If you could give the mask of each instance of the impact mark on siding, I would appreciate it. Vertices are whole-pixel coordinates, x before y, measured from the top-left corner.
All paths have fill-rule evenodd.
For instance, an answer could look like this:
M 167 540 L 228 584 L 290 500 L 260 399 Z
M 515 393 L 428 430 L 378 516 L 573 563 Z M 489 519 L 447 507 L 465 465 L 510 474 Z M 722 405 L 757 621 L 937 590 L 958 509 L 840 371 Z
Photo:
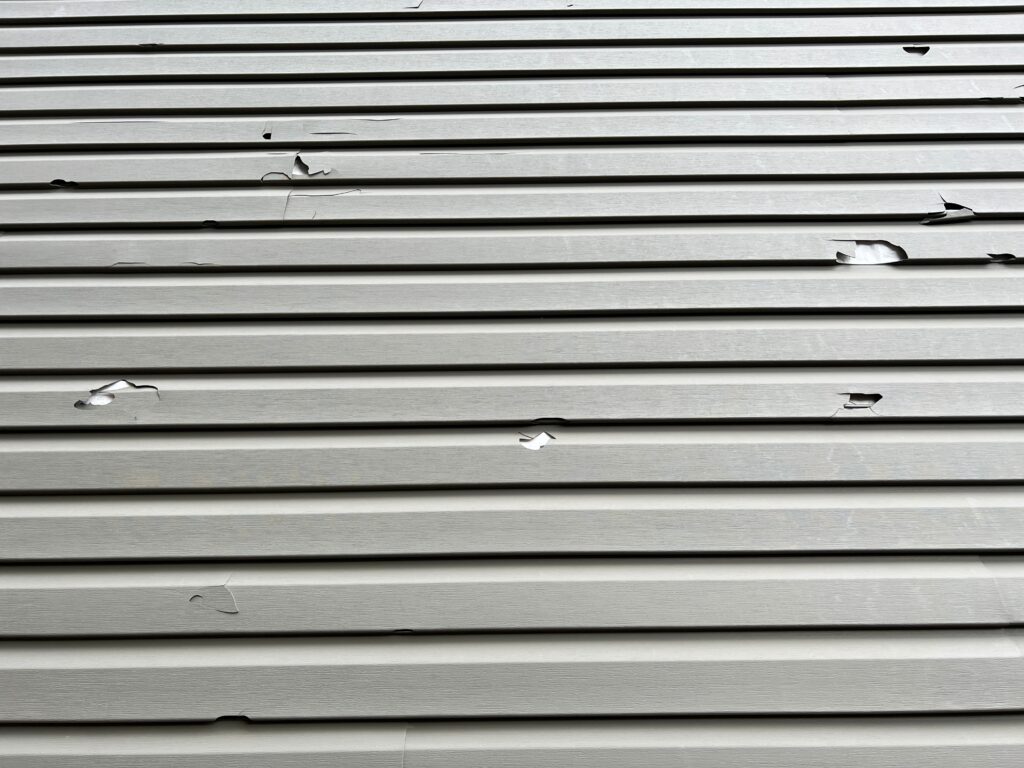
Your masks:
M 142 393 L 149 394 L 155 394 L 157 401 L 160 397 L 159 390 L 156 386 L 148 385 L 138 385 L 126 380 L 119 380 L 90 391 L 88 396 L 77 401 L 73 406 L 78 409 L 90 409 L 105 406 L 114 402 L 117 396 L 115 393 L 128 394 Z
M 887 264 L 908 260 L 908 255 L 904 249 L 884 240 L 857 240 L 855 241 L 832 241 L 838 243 L 846 243 L 845 249 L 835 251 L 835 262 L 842 264 L 864 265 Z

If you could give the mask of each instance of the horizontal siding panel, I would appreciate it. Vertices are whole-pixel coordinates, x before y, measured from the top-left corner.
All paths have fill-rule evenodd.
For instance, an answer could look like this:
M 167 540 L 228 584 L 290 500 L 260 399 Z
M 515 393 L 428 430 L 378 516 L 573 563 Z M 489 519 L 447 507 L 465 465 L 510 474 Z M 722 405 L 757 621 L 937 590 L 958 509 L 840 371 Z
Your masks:
M 197 19 L 227 17 L 261 18 L 374 16 L 381 15 L 391 19 L 438 14 L 466 15 L 547 14 L 574 16 L 594 12 L 636 13 L 641 12 L 679 13 L 757 11 L 810 11 L 823 12 L 901 10 L 972 10 L 1001 9 L 1024 10 L 1024 5 L 1016 0 L 869 0 L 706 0 L 579 0 L 570 6 L 560 0 L 435 0 L 425 4 L 412 4 L 405 0 L 343 0 L 337 3 L 326 0 L 275 0 L 269 4 L 260 0 L 232 0 L 219 3 L 214 9 L 200 0 L 174 0 L 170 2 L 149 0 L 23 0 L 0 7 L 0 19 L 11 21 L 87 22 L 105 19 L 129 18 L 134 21 L 171 17 Z
M 0 50 L 87 50 L 190 49 L 248 47 L 293 47 L 448 46 L 557 45 L 567 43 L 685 43 L 779 41 L 816 43 L 826 40 L 862 42 L 875 40 L 899 42 L 918 41 L 1006 39 L 1024 37 L 1024 15 L 1017 13 L 929 13 L 913 15 L 704 17 L 614 18 L 504 18 L 500 20 L 417 21 L 388 22 L 338 21 L 257 23 L 249 13 L 245 24 L 210 21 L 195 23 L 102 24 L 90 19 L 90 24 L 62 25 L 56 35 L 52 25 L 31 26 L 27 23 L 0 27 Z M 372 3 L 374 10 L 385 8 L 383 0 Z M 475 0 L 470 9 L 481 9 L 479 1 Z M 10 10 L 11 3 L 5 4 L 0 13 Z M 177 21 L 180 15 L 171 13 L 170 21 Z M 984 10 L 975 4 L 967 10 Z M 430 11 L 421 4 L 417 11 Z
M 0 763 L 35 768 L 63 765 L 352 764 L 390 768 L 668 766 L 999 766 L 1019 764 L 1024 703 L 1024 415 L 1017 406 L 1024 352 L 1016 262 L 1024 218 L 1022 93 L 1024 4 L 1013 0 L 827 0 L 504 0 L 196 2 L 192 0 L 23 0 L 0 7 L 0 341 L 0 667 Z M 187 726 L 169 750 L 169 728 L 224 718 L 280 721 L 262 737 L 253 725 Z M 879 254 L 911 263 L 879 267 Z
M 757 219 L 887 218 L 918 219 L 944 216 L 947 202 L 971 209 L 978 216 L 995 217 L 1024 216 L 1024 185 L 1017 181 L 914 183 L 846 182 L 731 184 L 691 183 L 572 185 L 387 186 L 237 189 L 69 191 L 61 190 L 0 193 L 0 225 L 30 227 L 100 225 L 241 224 L 322 223 L 333 222 L 372 223 L 449 222 L 453 221 L 525 223 L 548 220 Z
M 902 249 L 911 261 L 992 263 L 992 254 L 1020 254 L 1024 225 L 1016 222 L 978 221 L 967 227 L 922 227 L 916 223 L 715 225 L 699 224 L 472 227 L 304 229 L 153 231 L 6 232 L 0 235 L 0 271 L 110 270 L 319 269 L 328 268 L 494 266 L 510 267 L 621 264 L 836 264 L 838 252 L 856 248 L 856 241 L 884 241 Z
M 0 114 L 50 113 L 81 114 L 254 111 L 264 114 L 280 110 L 336 110 L 341 103 L 349 110 L 533 107 L 557 108 L 586 106 L 676 105 L 845 105 L 986 104 L 994 101 L 1019 102 L 1020 76 L 1004 74 L 957 75 L 791 76 L 728 77 L 724 76 L 637 78 L 546 78 L 456 81 L 377 81 L 326 83 L 126 84 L 122 85 L 16 86 L 0 88 Z
M 993 106 L 977 108 L 910 107 L 777 109 L 709 110 L 606 110 L 354 115 L 290 115 L 135 118 L 128 117 L 64 119 L 0 120 L 0 145 L 9 148 L 52 148 L 61 151 L 76 147 L 92 148 L 262 145 L 272 147 L 411 144 L 423 145 L 488 143 L 703 140 L 745 140 L 768 141 L 779 139 L 848 140 L 886 139 L 943 140 L 955 137 L 978 138 L 1017 138 L 1024 130 L 1024 110 Z
M 456 742 L 475 732 L 478 726 L 469 723 L 431 728 L 421 724 L 423 744 L 418 752 L 408 750 L 408 726 L 400 723 L 255 725 L 228 722 L 199 726 L 174 725 L 77 727 L 73 726 L 0 726 L 0 760 L 6 768 L 138 768 L 143 765 L 165 768 L 298 768 L 412 768 L 415 758 L 426 768 L 433 759 L 475 760 L 474 749 L 461 746 Z M 545 743 L 545 724 L 537 723 L 538 732 L 522 744 L 522 755 L 528 759 L 548 760 L 560 751 Z M 632 737 L 639 754 L 659 750 L 658 741 L 638 732 Z M 986 754 L 994 747 L 969 743 L 953 749 L 962 754 Z M 590 748 L 596 756 L 609 749 L 596 743 Z M 986 733 L 998 737 L 998 723 L 995 729 L 986 729 Z M 962 740 L 966 734 L 946 738 L 954 742 Z M 633 733 L 627 726 L 624 736 Z
M 895 269 L 842 266 L 753 268 L 738 272 L 735 268 L 667 270 L 544 272 L 449 272 L 394 276 L 386 274 L 314 275 L 237 274 L 227 275 L 72 277 L 9 276 L 0 278 L 0 317 L 7 319 L 58 318 L 275 317 L 493 315 L 756 312 L 877 310 L 1024 309 L 1024 269 L 989 263 L 985 265 L 929 266 Z
M 237 764 L 261 768 L 285 768 L 293 765 L 326 768 L 349 765 L 365 768 L 478 768 L 482 764 L 546 768 L 589 766 L 593 768 L 676 768 L 682 760 L 689 768 L 730 768 L 749 763 L 764 768 L 885 768 L 896 764 L 908 768 L 1008 768 L 1024 758 L 1023 719 L 1018 715 L 985 716 L 803 719 L 799 718 L 558 721 L 361 724 L 239 724 L 143 726 L 0 726 L 0 756 L 9 768 L 137 768 L 139 761 L 167 768 L 204 768 Z
M 747 148 L 640 148 L 490 149 L 442 148 L 431 151 L 306 151 L 9 155 L 0 158 L 0 186 L 49 186 L 56 180 L 87 186 L 113 185 L 307 183 L 354 181 L 396 181 L 441 182 L 467 180 L 596 179 L 705 179 L 833 177 L 935 177 L 1024 175 L 1024 146 L 1017 144 L 933 144 L 853 146 L 826 146 L 796 149 L 786 146 L 758 146 Z
M 70 407 L 112 382 L 96 377 L 5 377 L 0 380 L 0 428 L 26 430 L 45 428 L 78 429 L 221 426 L 304 426 L 498 423 L 635 421 L 798 420 L 1024 419 L 1024 405 L 1017 396 L 1024 384 L 1020 368 L 938 368 L 910 369 L 719 369 L 686 371 L 632 370 L 394 374 L 349 374 L 147 375 L 132 382 L 141 389 L 119 388 L 110 404 L 91 408 Z
M 710 46 L 576 47 L 531 49 L 312 52 L 170 53 L 0 56 L 0 82 L 66 82 L 78 80 L 128 81 L 135 79 L 183 80 L 234 78 L 254 79 L 271 78 L 418 76 L 525 74 L 547 76 L 559 73 L 749 73 L 899 71 L 961 71 L 1015 69 L 1024 68 L 1024 42 L 950 43 L 928 46 L 924 53 L 898 45 L 832 45 Z
M 460 561 L 425 563 L 193 566 L 97 566 L 0 568 L 0 613 L 7 617 L 0 629 L 0 637 L 208 636 L 213 635 L 691 628 L 772 628 L 1021 624 L 1024 620 L 1024 558 L 949 557 L 922 559 L 903 558 L 817 559 L 580 560 Z
M 577 366 L 890 362 L 899 364 L 980 362 L 1019 363 L 1024 359 L 1024 320 L 1011 316 L 815 316 L 792 318 L 765 316 L 737 319 L 482 319 L 457 321 L 327 321 L 98 324 L 0 324 L 0 371 L 9 373 L 109 371 L 121 378 L 146 370 L 272 370 L 318 368 L 349 369 Z
M 658 553 L 662 554 L 855 552 L 1018 551 L 1024 549 L 1024 497 L 1018 487 L 946 487 L 940 488 L 822 488 L 545 490 L 378 492 L 369 493 L 64 496 L 5 497 L 0 508 L 0 561 L 138 560 L 535 554 Z
M 319 432 L 258 432 L 10 435 L 0 438 L 5 471 L 0 478 L 0 491 L 11 493 L 97 491 L 213 490 L 555 485 L 854 483 L 1019 482 L 1024 480 L 1024 430 L 1015 426 L 966 427 L 837 425 L 827 429 L 802 427 L 632 428 L 537 427 L 520 434 L 514 428 Z M 530 450 L 523 442 L 545 431 L 556 439 Z
M 150 721 L 208 720 L 242 714 L 251 719 L 334 718 L 455 718 L 460 717 L 792 713 L 843 714 L 886 712 L 1012 711 L 1024 708 L 1024 670 L 1020 644 L 1024 630 L 982 630 L 651 634 L 514 636 L 405 637 L 223 640 L 48 641 L 0 643 L 0 686 L 13 693 L 0 701 L 0 720 L 13 722 Z

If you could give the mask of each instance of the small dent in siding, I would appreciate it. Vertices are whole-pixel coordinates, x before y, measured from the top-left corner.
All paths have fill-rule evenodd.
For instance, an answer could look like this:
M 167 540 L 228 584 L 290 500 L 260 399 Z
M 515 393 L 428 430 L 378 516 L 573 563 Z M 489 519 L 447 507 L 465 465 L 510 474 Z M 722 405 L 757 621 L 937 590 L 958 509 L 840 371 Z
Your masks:
M 191 593 L 188 602 L 198 607 L 226 614 L 238 614 L 239 610 L 233 594 L 226 584 L 205 587 Z

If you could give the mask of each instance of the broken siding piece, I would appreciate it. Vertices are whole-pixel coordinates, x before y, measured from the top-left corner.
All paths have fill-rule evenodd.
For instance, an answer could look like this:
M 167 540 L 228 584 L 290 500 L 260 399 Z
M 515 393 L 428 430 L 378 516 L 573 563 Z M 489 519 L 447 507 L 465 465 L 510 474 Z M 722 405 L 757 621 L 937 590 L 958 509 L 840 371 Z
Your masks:
M 975 427 L 855 425 L 823 427 L 548 427 L 557 440 L 539 451 L 524 450 L 517 431 L 510 428 L 275 432 L 86 433 L 20 434 L 0 437 L 3 468 L 0 490 L 9 493 L 109 491 L 402 488 L 565 485 L 731 484 L 1008 483 L 1024 480 L 1024 430 L 1010 425 Z
M 917 75 L 750 77 L 713 76 L 641 78 L 546 78 L 456 81 L 369 81 L 349 83 L 307 83 L 148 84 L 51 86 L 15 86 L 0 88 L 0 113 L 18 117 L 30 114 L 86 114 L 187 112 L 194 114 L 230 111 L 335 110 L 343 103 L 347 110 L 489 108 L 543 106 L 558 108 L 603 105 L 633 106 L 728 105 L 734 106 L 847 104 L 854 105 L 985 104 L 994 101 L 1017 102 L 1021 99 L 1021 76 L 1001 74 Z
M 782 138 L 863 140 L 884 139 L 947 139 L 951 134 L 974 139 L 1015 138 L 1024 131 L 1024 110 L 989 105 L 983 110 L 968 108 L 918 107 L 747 109 L 731 112 L 726 122 L 719 110 L 688 109 L 684 110 L 603 110 L 379 114 L 353 115 L 336 114 L 184 117 L 162 116 L 158 118 L 0 119 L 0 145 L 10 148 L 49 147 L 62 152 L 72 148 L 117 147 L 246 146 L 265 147 L 348 146 L 400 144 L 432 145 L 574 141 L 659 141 L 695 139 L 772 141 Z
M 696 264 L 832 264 L 859 241 L 886 242 L 906 253 L 912 262 L 992 262 L 991 255 L 1023 251 L 1024 226 L 1016 222 L 974 221 L 970 227 L 927 228 L 916 223 L 848 224 L 706 224 L 614 225 L 592 224 L 501 227 L 459 226 L 360 228 L 149 230 L 144 231 L 0 232 L 0 271 L 119 270 L 311 269 L 420 268 L 461 266 L 488 267 Z
M 817 718 L 582 720 L 434 723 L 356 724 L 316 723 L 261 724 L 220 722 L 211 725 L 39 726 L 0 728 L 0 759 L 10 768 L 137 768 L 139 761 L 156 762 L 167 768 L 194 768 L 200 760 L 221 766 L 233 760 L 253 768 L 279 768 L 288 760 L 313 768 L 334 768 L 344 763 L 367 768 L 479 768 L 480 763 L 528 765 L 532 768 L 565 768 L 569 743 L 573 758 L 586 765 L 619 768 L 638 764 L 650 768 L 676 768 L 681 762 L 694 768 L 731 768 L 754 760 L 760 768 L 883 768 L 897 764 L 907 768 L 951 768 L 1012 765 L 1024 759 L 1021 715 L 990 716 Z
M 852 269 L 834 264 L 830 267 L 752 267 L 738 273 L 734 267 L 710 268 L 517 272 L 437 272 L 396 276 L 385 273 L 290 275 L 275 274 L 151 276 L 144 275 L 53 277 L 31 276 L 0 276 L 0 319 L 58 318 L 65 319 L 264 317 L 530 315 L 701 313 L 880 310 L 1024 309 L 1024 270 L 991 265 L 920 266 L 900 269 Z
M 858 316 L 814 316 L 782 318 L 766 315 L 728 319 L 576 318 L 550 319 L 502 319 L 390 321 L 270 321 L 112 324 L 0 324 L 0 368 L 4 373 L 115 372 L 110 381 L 125 377 L 126 371 L 189 370 L 220 371 L 251 370 L 395 368 L 538 367 L 808 363 L 1019 363 L 1024 357 L 1024 320 L 1012 316 L 984 315 Z
M 60 26 L 58 35 L 51 25 L 18 24 L 0 27 L 0 50 L 23 51 L 156 50 L 258 48 L 281 48 L 403 46 L 504 45 L 583 43 L 666 43 L 796 42 L 817 43 L 827 40 L 858 43 L 887 40 L 893 42 L 1003 39 L 1024 36 L 1024 15 L 1017 13 L 971 13 L 969 8 L 957 13 L 935 13 L 928 7 L 925 13 L 892 15 L 721 16 L 645 18 L 641 17 L 505 18 L 490 20 L 471 19 L 421 21 L 408 18 L 400 23 L 362 20 L 297 22 L 282 19 L 273 23 L 251 21 L 251 14 L 244 24 L 210 20 L 185 24 L 154 22 L 142 24 L 100 22 Z
M 464 636 L 221 640 L 45 641 L 0 643 L 0 686 L 13 694 L 0 700 L 0 719 L 25 723 L 203 721 L 242 714 L 251 719 L 338 718 L 434 718 L 689 714 L 912 713 L 951 711 L 1010 712 L 1024 708 L 1024 630 L 911 630 L 907 631 L 588 634 L 521 636 L 469 635 Z
M 703 559 L 454 561 L 360 564 L 189 566 L 89 566 L 0 568 L 0 637 L 17 638 L 424 632 L 695 628 L 761 628 L 1003 625 L 1024 623 L 1024 558 L 934 557 L 930 558 Z
M 0 57 L 0 82 L 19 83 L 154 80 L 297 78 L 301 80 L 318 77 L 351 78 L 386 76 L 442 77 L 470 75 L 496 77 L 502 74 L 539 74 L 546 77 L 563 73 L 748 73 L 912 71 L 958 71 L 1018 69 L 1024 66 L 1024 42 L 968 43 L 949 42 L 927 46 L 922 55 L 897 44 L 729 46 L 721 45 L 572 48 L 321 52 L 168 53 L 29 55 Z
M 452 555 L 629 553 L 634 554 L 788 553 L 1013 552 L 1024 549 L 1024 517 L 1019 512 L 1024 499 L 1018 486 L 839 488 L 662 489 L 634 488 L 442 491 L 348 493 L 59 496 L 5 497 L 0 504 L 0 560 L 54 562 L 92 560 L 307 558 L 312 557 L 351 558 Z
M 111 383 L 100 385 L 101 377 L 4 377 L 0 382 L 0 428 L 17 430 L 224 426 L 280 426 L 496 424 L 531 425 L 546 417 L 568 422 L 759 420 L 763 421 L 855 419 L 888 420 L 937 419 L 949 420 L 1024 419 L 1024 405 L 1016 395 L 1024 386 L 1024 377 L 1018 368 L 935 368 L 759 369 L 747 371 L 724 369 L 676 371 L 654 370 L 536 371 L 352 374 L 149 375 L 110 395 L 110 401 L 84 410 L 76 405 L 90 393 L 108 393 Z
M 915 220 L 942 218 L 952 208 L 969 211 L 972 216 L 1003 217 L 1024 215 L 1024 185 L 1016 181 L 962 182 L 819 182 L 592 184 L 420 186 L 351 186 L 299 189 L 265 187 L 258 189 L 131 190 L 23 192 L 0 192 L 0 225 L 22 227 L 169 224 L 331 223 L 490 222 L 525 223 L 556 220 L 755 219 L 897 218 Z
M 916 143 L 801 147 L 763 145 L 739 149 L 729 147 L 583 148 L 536 149 L 503 147 L 499 149 L 439 148 L 432 151 L 270 151 L 131 153 L 19 155 L 0 157 L 0 186 L 53 187 L 56 180 L 74 182 L 75 186 L 191 184 L 294 184 L 359 181 L 401 181 L 438 182 L 468 180 L 500 180 L 505 181 L 583 179 L 709 179 L 842 177 L 863 178 L 1024 176 L 1024 146 L 1001 143 L 976 144 Z

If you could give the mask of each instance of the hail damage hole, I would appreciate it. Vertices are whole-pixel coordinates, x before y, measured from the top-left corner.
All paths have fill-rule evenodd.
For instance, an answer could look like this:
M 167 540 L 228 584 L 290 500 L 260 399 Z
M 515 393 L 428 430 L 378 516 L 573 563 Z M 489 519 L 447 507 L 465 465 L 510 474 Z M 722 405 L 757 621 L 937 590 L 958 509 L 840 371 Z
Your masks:
M 871 409 L 881 400 L 883 396 L 877 393 L 865 393 L 847 392 L 839 394 L 848 398 L 847 402 L 844 403 L 842 407 L 847 410 Z
M 540 432 L 539 434 L 531 436 L 523 433 L 519 433 L 519 444 L 528 450 L 539 451 L 556 438 L 548 432 Z
M 57 188 L 73 188 L 78 186 L 77 182 L 69 181 L 62 179 L 54 179 L 49 182 L 50 186 Z
M 921 220 L 921 224 L 928 224 L 932 225 L 939 224 L 956 223 L 973 219 L 976 215 L 972 209 L 966 206 L 956 203 L 948 201 L 941 197 L 944 207 L 944 211 L 932 213 L 925 218 Z
M 262 133 L 262 137 L 264 140 L 268 140 L 272 139 L 272 132 L 267 131 L 269 132 L 266 132 Z
M 904 46 L 903 50 L 908 53 L 922 56 L 927 54 L 930 50 L 930 46 L 918 45 L 910 45 L 908 46 Z
M 319 175 L 326 175 L 332 172 L 333 169 L 317 159 L 316 156 L 306 156 L 310 159 L 302 158 L 301 154 L 296 154 L 291 175 L 292 178 L 307 178 Z
M 989 253 L 987 255 L 992 262 L 997 263 L 1010 263 L 1016 261 L 1017 259 L 1016 255 L 1011 253 Z
M 904 249 L 885 240 L 859 240 L 855 241 L 832 241 L 847 243 L 846 247 L 835 252 L 836 263 L 854 265 L 871 265 L 895 263 L 908 260 L 908 255 Z
M 159 390 L 156 386 L 148 385 L 137 385 L 127 380 L 119 380 L 90 391 L 88 396 L 75 402 L 74 407 L 78 409 L 90 409 L 109 405 L 115 401 L 118 393 L 125 394 L 145 392 L 155 394 L 156 398 L 160 398 Z

